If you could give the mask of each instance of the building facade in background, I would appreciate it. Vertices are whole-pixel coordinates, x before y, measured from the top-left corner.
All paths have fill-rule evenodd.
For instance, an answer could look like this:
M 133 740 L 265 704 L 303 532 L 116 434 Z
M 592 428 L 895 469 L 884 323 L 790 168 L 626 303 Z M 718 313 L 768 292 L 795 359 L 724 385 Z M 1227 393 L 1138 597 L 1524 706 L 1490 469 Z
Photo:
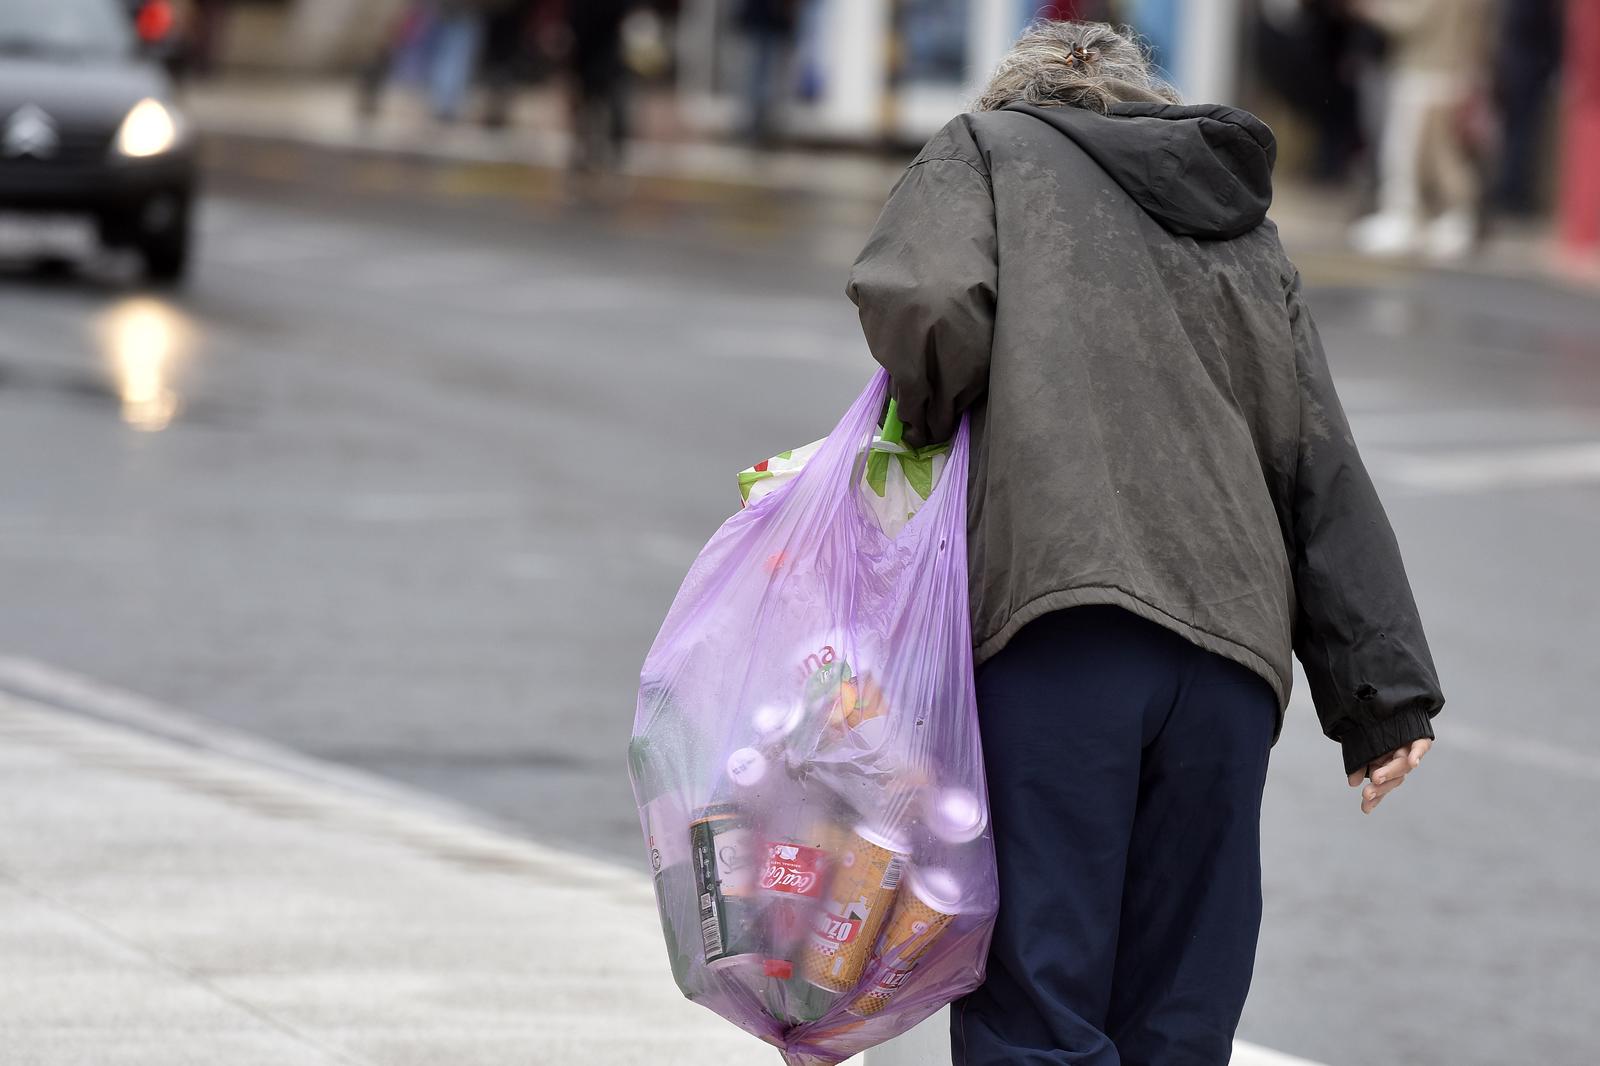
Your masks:
M 962 109 L 1023 27 L 1037 17 L 1098 18 L 1129 23 L 1150 41 L 1163 68 L 1189 99 L 1233 101 L 1246 0 L 894 0 L 792 0 L 796 16 L 795 37 L 782 78 L 783 129 L 799 138 L 851 142 L 919 142 Z M 369 61 L 406 11 L 419 6 L 421 0 L 231 0 L 222 62 L 233 69 L 347 70 Z M 673 36 L 677 88 L 688 125 L 707 134 L 738 130 L 748 101 L 753 58 L 739 20 L 747 0 L 677 0 Z
M 1242 22 L 1241 0 L 1082 0 L 1076 3 L 1039 3 L 1034 0 L 803 0 L 791 65 L 787 130 L 801 137 L 829 140 L 916 142 L 962 110 L 1023 27 L 1037 17 L 1106 17 L 1130 23 L 1150 40 L 1165 71 L 1189 99 L 1226 101 L 1234 99 Z M 689 121 L 710 130 L 734 128 L 747 80 L 747 63 L 737 17 L 742 0 L 684 0 L 678 24 L 679 86 Z

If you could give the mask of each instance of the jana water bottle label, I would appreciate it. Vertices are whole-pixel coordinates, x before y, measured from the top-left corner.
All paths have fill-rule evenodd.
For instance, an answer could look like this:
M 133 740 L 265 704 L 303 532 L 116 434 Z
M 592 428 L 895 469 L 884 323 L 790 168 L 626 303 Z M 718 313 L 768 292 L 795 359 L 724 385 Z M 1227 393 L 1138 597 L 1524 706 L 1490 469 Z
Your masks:
M 666 793 L 649 802 L 644 812 L 652 871 L 659 874 L 663 870 L 688 861 L 690 852 L 687 819 L 675 793 Z

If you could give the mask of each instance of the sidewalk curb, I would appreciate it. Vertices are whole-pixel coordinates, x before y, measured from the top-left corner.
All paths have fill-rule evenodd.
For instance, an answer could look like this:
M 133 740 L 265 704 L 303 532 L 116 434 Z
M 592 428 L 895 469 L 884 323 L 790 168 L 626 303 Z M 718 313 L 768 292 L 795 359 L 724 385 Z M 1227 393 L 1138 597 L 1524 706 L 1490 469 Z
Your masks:
M 268 815 L 318 822 L 333 830 L 386 839 L 466 867 L 572 882 L 577 878 L 654 910 L 654 893 L 645 874 L 618 864 L 538 844 L 474 811 L 360 771 L 312 757 L 161 705 L 153 701 L 26 659 L 0 656 L 0 735 L 40 743 L 116 770 L 154 778 Z

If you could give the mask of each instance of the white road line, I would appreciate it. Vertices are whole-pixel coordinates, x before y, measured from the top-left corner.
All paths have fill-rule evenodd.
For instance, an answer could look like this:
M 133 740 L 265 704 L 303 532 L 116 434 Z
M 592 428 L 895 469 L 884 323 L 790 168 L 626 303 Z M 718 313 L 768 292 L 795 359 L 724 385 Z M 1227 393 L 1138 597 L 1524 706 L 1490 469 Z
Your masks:
M 1539 487 L 1600 481 L 1600 441 L 1565 445 L 1428 455 L 1373 454 L 1374 471 L 1387 480 L 1416 491 L 1443 494 L 1469 493 L 1511 488 Z
M 1468 725 L 1440 722 L 1440 743 L 1536 769 L 1600 782 L 1600 756 L 1516 737 L 1500 735 Z
M 1313 1061 L 1285 1054 L 1241 1041 L 1235 1041 L 1234 1047 L 1229 1066 L 1323 1066 Z
M 1498 437 L 1509 445 L 1520 441 L 1527 445 L 1555 443 L 1562 437 L 1592 437 L 1600 428 L 1600 407 L 1536 406 L 1507 406 L 1487 408 L 1422 409 L 1361 412 L 1353 409 L 1349 412 L 1358 443 L 1371 447 L 1441 444 L 1453 441 L 1483 445 Z

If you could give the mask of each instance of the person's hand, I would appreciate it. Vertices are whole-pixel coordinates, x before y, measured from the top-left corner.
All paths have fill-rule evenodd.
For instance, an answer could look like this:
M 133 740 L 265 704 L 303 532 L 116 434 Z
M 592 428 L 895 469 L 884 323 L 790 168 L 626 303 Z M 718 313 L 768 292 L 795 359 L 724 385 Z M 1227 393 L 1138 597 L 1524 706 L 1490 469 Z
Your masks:
M 1418 767 L 1423 757 L 1431 747 L 1432 741 L 1427 739 L 1418 739 L 1410 744 L 1396 749 L 1371 762 L 1365 771 L 1356 771 L 1349 776 L 1349 785 L 1354 788 L 1362 786 L 1363 781 L 1370 778 L 1370 782 L 1362 790 L 1361 810 L 1364 814 L 1371 813 L 1386 795 L 1401 785 L 1409 773 Z

